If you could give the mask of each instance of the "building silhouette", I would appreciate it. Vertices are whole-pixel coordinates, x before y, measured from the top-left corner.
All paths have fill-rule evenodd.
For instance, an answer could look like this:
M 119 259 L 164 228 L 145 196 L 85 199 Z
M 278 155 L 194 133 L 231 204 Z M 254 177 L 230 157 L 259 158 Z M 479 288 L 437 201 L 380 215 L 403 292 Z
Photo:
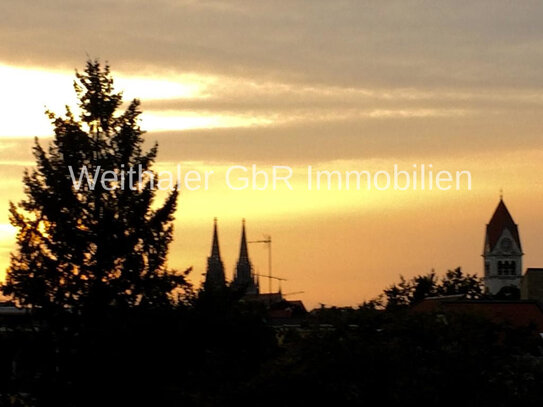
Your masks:
M 521 298 L 524 299 L 537 300 L 543 304 L 543 268 L 528 268 L 525 273 L 522 279 L 521 286 Z
M 483 254 L 484 262 L 484 281 L 487 292 L 492 295 L 496 295 L 503 289 L 510 286 L 520 289 L 522 274 L 522 259 L 523 253 L 519 235 L 518 226 L 513 219 L 501 196 L 499 203 L 490 221 L 486 227 L 485 241 Z
M 207 260 L 207 269 L 204 285 L 205 291 L 222 290 L 226 285 L 223 260 L 221 258 L 219 245 L 217 225 L 217 219 L 215 217 L 214 222 L 211 253 Z
M 230 287 L 244 291 L 245 296 L 258 296 L 260 293 L 258 279 L 253 270 L 253 267 L 249 257 L 246 233 L 245 221 L 243 218 L 242 226 L 239 257 L 237 261 L 232 282 Z M 212 242 L 210 255 L 207 259 L 207 268 L 205 276 L 204 287 L 206 291 L 216 291 L 225 288 L 227 284 L 224 268 L 224 264 L 221 257 L 219 244 L 217 220 L 215 217 L 214 221 Z

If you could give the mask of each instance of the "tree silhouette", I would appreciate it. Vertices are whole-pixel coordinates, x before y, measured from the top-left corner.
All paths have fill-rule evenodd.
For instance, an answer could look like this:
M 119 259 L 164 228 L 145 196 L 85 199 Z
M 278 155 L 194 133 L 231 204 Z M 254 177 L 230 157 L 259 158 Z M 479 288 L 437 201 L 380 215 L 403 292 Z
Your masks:
M 25 170 L 23 181 L 26 198 L 17 205 L 10 203 L 10 222 L 18 228 L 17 249 L 12 255 L 3 292 L 12 296 L 18 304 L 46 309 L 101 309 L 113 305 L 122 307 L 143 306 L 155 307 L 169 304 L 174 290 L 185 284 L 185 273 L 170 272 L 166 266 L 166 258 L 173 231 L 173 218 L 178 194 L 177 189 L 170 191 L 161 206 L 154 205 L 156 190 L 153 184 L 154 173 L 151 168 L 157 155 L 157 143 L 148 151 L 143 151 L 143 132 L 139 125 L 140 103 L 137 99 L 131 101 L 124 112 L 115 114 L 122 103 L 122 93 L 115 93 L 109 65 L 102 66 L 98 60 L 89 60 L 83 73 L 76 72 L 74 87 L 79 103 L 80 113 L 77 118 L 67 106 L 64 118 L 46 111 L 54 127 L 54 138 L 46 151 L 36 139 L 33 151 L 37 166 L 31 171 Z M 118 178 L 130 171 L 139 171 L 140 176 Z M 88 181 L 96 175 L 102 180 L 93 185 Z M 85 169 L 89 175 L 88 179 L 78 178 Z
M 439 287 L 439 295 L 463 295 L 468 299 L 478 299 L 482 297 L 484 293 L 484 285 L 482 279 L 476 275 L 464 274 L 461 269 L 461 267 L 458 267 L 453 270 L 448 270 Z
M 403 276 L 400 276 L 400 282 L 389 287 L 384 290 L 383 294 L 387 309 L 392 309 L 403 308 L 418 303 L 428 297 L 433 296 L 462 295 L 469 299 L 477 299 L 482 298 L 484 292 L 482 279 L 476 275 L 464 274 L 459 266 L 453 270 L 448 270 L 443 278 L 439 280 L 434 271 L 424 275 L 418 275 L 407 281 Z

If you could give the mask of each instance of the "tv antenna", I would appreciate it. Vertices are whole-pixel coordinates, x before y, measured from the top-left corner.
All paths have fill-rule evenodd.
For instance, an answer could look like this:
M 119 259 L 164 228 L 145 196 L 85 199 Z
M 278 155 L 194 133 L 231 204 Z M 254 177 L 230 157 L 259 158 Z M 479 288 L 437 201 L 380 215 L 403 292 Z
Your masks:
M 272 277 L 272 245 L 271 247 L 272 240 L 270 235 L 264 235 L 264 238 L 261 240 L 248 241 L 248 243 L 253 243 L 266 244 L 268 249 L 268 275 L 266 276 L 262 276 L 268 278 L 268 291 L 271 295 L 272 289 L 272 279 L 277 279 L 281 282 L 281 279 L 274 277 Z

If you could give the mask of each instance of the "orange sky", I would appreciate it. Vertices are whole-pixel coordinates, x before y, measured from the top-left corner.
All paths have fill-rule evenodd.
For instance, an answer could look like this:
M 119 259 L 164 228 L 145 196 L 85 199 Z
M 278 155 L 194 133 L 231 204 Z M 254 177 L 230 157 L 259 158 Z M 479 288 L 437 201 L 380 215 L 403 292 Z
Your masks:
M 145 2 L 136 1 L 114 25 L 110 21 L 120 5 L 114 3 L 106 14 L 103 8 L 89 4 L 79 8 L 55 1 L 26 8 L 16 2 L 8 4 L 5 23 L 0 29 L 0 113 L 0 268 L 5 270 L 15 237 L 7 216 L 8 201 L 22 198 L 21 171 L 32 165 L 31 140 L 36 135 L 46 144 L 52 130 L 43 114 L 45 105 L 60 114 L 65 104 L 73 105 L 73 68 L 82 69 L 86 53 L 110 61 L 118 90 L 124 90 L 125 100 L 136 96 L 143 100 L 142 126 L 148 131 L 147 140 L 160 142 L 157 169 L 192 168 L 217 172 L 208 191 L 182 191 L 169 264 L 177 269 L 194 265 L 193 280 L 198 285 L 210 250 L 212 219 L 218 216 L 221 250 L 230 277 L 238 251 L 241 218 L 246 217 L 249 240 L 272 235 L 274 274 L 287 279 L 283 292 L 305 291 L 297 295 L 311 307 L 322 304 L 355 305 L 376 295 L 402 275 L 408 277 L 435 269 L 439 274 L 460 265 L 469 273 L 481 273 L 484 228 L 497 204 L 501 187 L 507 204 L 520 229 L 525 267 L 543 266 L 543 186 L 541 180 L 543 153 L 541 111 L 543 104 L 543 84 L 540 23 L 543 13 L 541 4 L 513 5 L 509 2 L 445 3 L 431 7 L 404 1 L 381 3 L 347 1 L 332 7 L 332 2 L 316 2 L 309 8 L 294 0 L 287 6 L 238 2 L 172 2 L 163 0 L 150 10 Z M 308 165 L 327 170 L 390 170 L 395 163 L 404 168 L 423 163 L 448 171 L 467 170 L 472 174 L 472 191 L 308 191 L 304 174 Z M 265 170 L 276 164 L 294 168 L 293 190 L 231 191 L 221 179 L 229 166 L 256 164 Z M 267 271 L 267 250 L 254 244 L 249 251 L 257 272 Z

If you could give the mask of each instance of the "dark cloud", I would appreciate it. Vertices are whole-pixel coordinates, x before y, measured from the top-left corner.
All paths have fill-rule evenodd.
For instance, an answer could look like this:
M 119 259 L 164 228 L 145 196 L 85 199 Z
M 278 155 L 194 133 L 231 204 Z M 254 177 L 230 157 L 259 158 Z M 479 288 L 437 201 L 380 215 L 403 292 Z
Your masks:
M 480 117 L 430 118 L 352 120 L 307 123 L 268 127 L 240 129 L 220 129 L 177 132 L 147 133 L 147 140 L 159 142 L 159 159 L 166 161 L 195 161 L 241 163 L 263 162 L 289 165 L 314 163 L 342 159 L 369 159 L 376 158 L 389 159 L 430 157 L 434 159 L 453 156 L 468 157 L 490 152 L 502 153 L 506 151 L 543 149 L 539 126 L 521 115 L 505 122 L 497 117 L 493 123 L 481 124 Z
M 89 2 L 52 0 L 45 2 L 3 0 L 0 12 L 0 61 L 45 66 L 80 67 L 87 53 L 109 59 L 115 69 L 135 73 L 197 72 L 217 75 L 207 91 L 210 96 L 202 99 L 144 100 L 145 113 L 168 112 L 176 114 L 271 117 L 274 125 L 250 128 L 151 133 L 147 136 L 161 143 L 161 160 L 237 161 L 287 160 L 299 162 L 431 154 L 464 154 L 489 150 L 542 149 L 540 120 L 543 52 L 540 24 L 543 16 L 543 3 L 532 1 L 517 3 L 491 0 L 434 2 L 426 1 L 295 1 L 282 2 L 204 1 L 100 1 Z M 16 139 L 14 147 L 0 150 L 3 159 L 28 161 L 31 143 Z
M 217 73 L 226 75 L 259 78 L 270 78 L 308 83 L 323 83 L 341 86 L 362 86 L 460 88 L 524 87 L 539 88 L 543 85 L 540 67 L 543 61 L 540 26 L 543 19 L 543 3 L 536 1 L 405 1 L 292 1 L 276 2 L 230 1 L 226 3 L 215 1 L 96 1 L 90 2 L 51 0 L 46 2 L 3 0 L 0 12 L 0 59 L 6 62 L 72 67 L 80 66 L 87 53 L 109 59 L 119 70 L 167 70 Z
M 436 115 L 404 117 L 395 113 L 399 107 L 392 104 L 390 114 L 386 113 L 381 117 L 370 117 L 361 109 L 339 110 L 333 112 L 332 107 L 319 109 L 312 108 L 306 110 L 284 109 L 282 115 L 294 119 L 262 126 L 243 128 L 222 128 L 163 132 L 149 131 L 145 136 L 148 143 L 159 142 L 159 161 L 193 161 L 237 163 L 242 162 L 262 162 L 275 163 L 282 162 L 288 165 L 314 163 L 339 159 L 361 159 L 380 158 L 387 159 L 429 157 L 435 158 L 454 156 L 459 158 L 494 151 L 498 153 L 528 150 L 543 150 L 543 140 L 541 136 L 540 110 L 536 104 L 515 108 L 498 104 L 479 110 L 466 109 L 465 114 L 449 114 L 449 110 L 428 109 Z M 33 163 L 32 152 L 33 140 L 29 138 L 3 138 L 0 142 L 0 169 L 4 175 L 16 172 L 18 177 L 25 165 Z M 40 144 L 45 145 L 52 139 L 40 138 Z M 418 113 L 412 106 L 406 113 Z M 210 109 L 204 105 L 203 110 Z M 343 116 L 347 111 L 350 115 Z
M 289 114 L 295 115 L 310 112 L 328 111 L 332 114 L 355 110 L 416 109 L 442 109 L 484 112 L 513 110 L 540 111 L 543 107 L 543 96 L 536 93 L 500 92 L 485 92 L 459 93 L 433 92 L 419 93 L 415 91 L 393 92 L 385 90 L 366 93 L 362 91 L 341 91 L 337 89 L 330 93 L 325 89 L 315 88 L 311 91 L 298 91 L 294 90 L 287 92 L 277 89 L 270 88 L 263 90 L 256 89 L 251 92 L 238 93 L 232 88 L 229 92 L 213 94 L 215 90 L 209 89 L 212 95 L 206 98 L 191 98 L 169 99 L 143 100 L 144 111 L 195 112 L 206 114 L 222 114 L 226 115 L 245 114 L 281 114 L 288 118 Z

